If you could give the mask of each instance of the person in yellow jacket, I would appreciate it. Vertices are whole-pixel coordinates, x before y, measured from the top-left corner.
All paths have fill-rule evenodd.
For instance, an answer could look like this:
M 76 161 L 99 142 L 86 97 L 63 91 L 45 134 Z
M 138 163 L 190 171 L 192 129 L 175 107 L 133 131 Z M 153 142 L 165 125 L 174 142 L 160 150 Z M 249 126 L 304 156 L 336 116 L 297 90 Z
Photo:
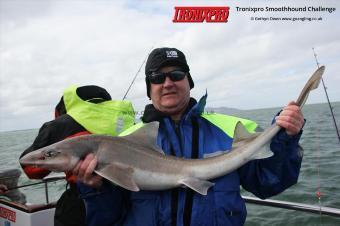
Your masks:
M 76 86 L 71 86 L 66 89 L 55 109 L 55 119 L 51 121 L 44 123 L 32 145 L 23 152 L 20 158 L 29 153 L 40 148 L 50 145 L 61 140 L 92 133 L 99 134 L 103 134 L 115 136 L 134 124 L 134 110 L 130 101 L 122 101 L 112 100 L 110 94 L 102 87 L 91 85 L 78 87 Z M 85 220 L 85 207 L 82 200 L 78 197 L 79 195 L 76 185 L 76 177 L 72 175 L 72 172 L 65 172 L 70 188 L 66 190 L 58 201 L 55 214 L 55 226 L 82 226 L 86 225 Z M 27 176 L 32 179 L 41 179 L 51 172 L 45 169 L 29 166 L 25 166 L 23 169 Z

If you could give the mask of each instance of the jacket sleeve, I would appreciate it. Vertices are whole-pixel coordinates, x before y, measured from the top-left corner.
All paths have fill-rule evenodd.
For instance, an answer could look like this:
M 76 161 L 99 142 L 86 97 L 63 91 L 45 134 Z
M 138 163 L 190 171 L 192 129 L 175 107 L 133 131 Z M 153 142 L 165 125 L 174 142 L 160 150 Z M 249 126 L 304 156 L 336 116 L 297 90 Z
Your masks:
M 32 145 L 23 152 L 20 157 L 21 158 L 25 155 L 38 149 L 46 146 L 50 144 L 51 144 L 51 135 L 50 122 L 46 122 L 39 130 L 39 132 Z M 28 178 L 33 179 L 39 179 L 43 178 L 48 175 L 51 171 L 44 169 L 40 168 L 31 166 L 22 166 L 23 169 Z
M 265 159 L 251 161 L 238 170 L 240 177 L 240 182 L 244 189 L 252 193 L 259 198 L 264 199 L 280 193 L 297 182 L 300 170 L 302 159 L 302 150 L 298 143 L 302 133 L 302 129 L 299 134 L 290 137 L 282 128 L 277 135 L 271 141 L 270 147 L 274 154 L 272 157 Z
M 112 185 L 109 181 L 104 180 L 102 187 L 98 190 L 89 187 L 79 182 L 77 184 L 82 199 L 84 200 L 86 208 L 86 220 L 87 226 L 111 226 L 117 224 L 122 221 L 127 209 L 127 191 L 117 186 Z

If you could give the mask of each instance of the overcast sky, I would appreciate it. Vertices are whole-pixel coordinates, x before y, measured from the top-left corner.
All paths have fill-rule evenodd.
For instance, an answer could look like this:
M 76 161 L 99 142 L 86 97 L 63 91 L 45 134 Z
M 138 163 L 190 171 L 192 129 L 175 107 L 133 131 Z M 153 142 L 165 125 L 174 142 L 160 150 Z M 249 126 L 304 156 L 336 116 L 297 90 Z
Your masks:
M 70 0 L 0 0 L 0 131 L 39 128 L 43 122 L 53 119 L 55 106 L 62 94 L 63 90 L 71 84 L 86 85 L 94 84 L 106 88 L 114 99 L 121 99 L 145 58 L 152 47 L 177 47 L 185 53 L 190 67 L 195 86 L 191 93 L 194 98 L 199 98 L 208 90 L 208 107 L 229 107 L 243 109 L 253 109 L 283 106 L 290 100 L 295 100 L 306 81 L 316 68 L 312 47 L 317 51 L 319 63 L 326 66 L 324 78 L 331 101 L 340 101 L 340 1 L 335 1 L 273 1 L 227 1 L 156 1 Z M 174 6 L 230 6 L 229 22 L 225 23 L 173 23 Z M 238 12 L 235 7 L 284 7 L 320 7 L 336 8 L 335 12 Z M 141 111 L 149 101 L 146 96 L 143 66 L 127 98 L 132 101 L 136 111 Z M 251 20 L 252 17 L 323 18 L 316 21 L 273 21 Z M 317 91 L 312 93 L 307 103 L 327 102 L 324 92 L 321 86 Z

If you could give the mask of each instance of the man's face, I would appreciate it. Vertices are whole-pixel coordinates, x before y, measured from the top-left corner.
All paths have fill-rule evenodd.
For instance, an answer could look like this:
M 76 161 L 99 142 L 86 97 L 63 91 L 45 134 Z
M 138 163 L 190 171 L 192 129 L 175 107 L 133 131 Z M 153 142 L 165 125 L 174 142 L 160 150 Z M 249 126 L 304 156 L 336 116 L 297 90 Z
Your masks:
M 185 110 L 189 102 L 190 98 L 190 88 L 189 81 L 186 75 L 183 80 L 177 81 L 173 81 L 167 76 L 164 82 L 165 83 L 157 84 L 150 83 L 151 87 L 150 96 L 153 104 L 156 109 L 171 116 L 181 115 Z M 181 68 L 174 66 L 167 66 L 162 68 L 157 72 L 165 73 L 175 71 L 181 71 Z

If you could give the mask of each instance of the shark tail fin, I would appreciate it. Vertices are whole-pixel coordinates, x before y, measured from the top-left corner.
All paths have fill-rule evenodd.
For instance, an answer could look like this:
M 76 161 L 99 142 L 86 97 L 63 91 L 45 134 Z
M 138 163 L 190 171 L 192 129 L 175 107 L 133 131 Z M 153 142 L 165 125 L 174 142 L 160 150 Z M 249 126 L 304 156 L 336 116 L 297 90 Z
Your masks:
M 325 66 L 322 66 L 316 70 L 310 78 L 305 85 L 298 98 L 296 102 L 298 106 L 303 107 L 307 99 L 310 92 L 311 91 L 317 88 L 318 88 L 319 84 L 322 79 L 322 76 L 325 70 Z

